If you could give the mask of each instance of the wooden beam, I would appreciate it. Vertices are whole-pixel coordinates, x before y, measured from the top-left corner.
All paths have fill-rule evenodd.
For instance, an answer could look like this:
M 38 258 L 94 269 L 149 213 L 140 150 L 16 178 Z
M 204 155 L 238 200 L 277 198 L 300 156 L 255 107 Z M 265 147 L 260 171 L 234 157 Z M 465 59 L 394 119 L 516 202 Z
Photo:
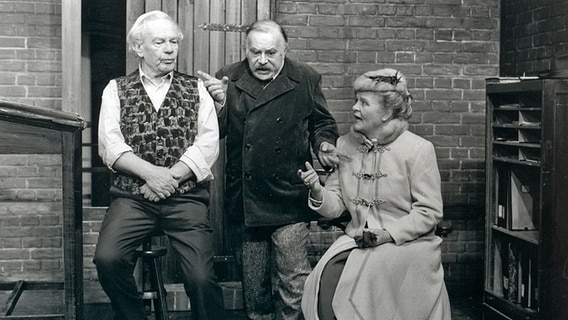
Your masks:
M 271 0 L 257 0 L 257 19 L 260 20 L 270 19 L 271 17 Z
M 243 0 L 241 2 L 242 9 L 241 14 L 242 15 L 241 22 L 243 24 L 247 24 L 249 25 L 258 20 L 257 11 L 257 2 L 255 1 Z
M 178 9 L 179 9 L 177 1 L 166 0 L 162 0 L 162 8 L 161 10 L 171 16 L 176 22 L 179 21 L 178 13 Z
M 224 65 L 225 37 L 226 32 L 216 31 L 210 31 L 210 48 L 211 48 L 209 57 L 210 57 L 208 73 L 213 74 L 218 70 Z M 210 19 L 209 19 L 211 23 L 221 23 L 221 24 L 225 22 L 224 11 L 225 13 L 225 5 L 223 0 L 212 0 L 210 3 Z
M 242 54 L 242 34 L 237 32 L 231 32 L 226 34 L 225 60 L 225 64 L 233 63 L 241 60 Z M 237 25 L 241 24 L 241 10 L 240 3 L 233 1 L 227 1 L 226 8 L 225 19 L 227 24 L 232 24 Z
M 145 0 L 145 12 L 148 12 L 156 10 L 162 10 L 161 0 Z
M 81 111 L 81 62 L 81 19 L 77 17 L 81 17 L 81 1 L 71 0 L 62 0 L 62 85 L 62 110 L 68 112 L 79 114 Z
M 193 14 L 194 10 L 194 6 L 193 1 L 183 1 L 179 3 L 178 14 L 179 12 L 178 23 L 183 32 L 184 38 L 179 45 L 178 64 L 178 71 L 189 74 L 193 74 L 193 65 L 194 31 L 194 18 Z
M 144 1 L 134 0 L 127 0 L 126 5 L 126 32 L 128 32 L 138 17 L 145 12 Z M 126 50 L 126 74 L 130 74 L 132 72 L 137 68 L 139 63 L 138 59 L 133 52 L 130 51 L 125 39 Z
M 209 22 L 210 16 L 209 12 L 210 5 L 209 1 L 194 1 L 194 47 L 193 51 L 194 55 L 193 59 L 194 63 L 194 70 L 188 70 L 188 73 L 195 74 L 198 69 L 206 72 L 209 70 L 209 64 L 210 44 L 209 40 L 210 38 L 209 31 L 202 30 L 199 25 Z

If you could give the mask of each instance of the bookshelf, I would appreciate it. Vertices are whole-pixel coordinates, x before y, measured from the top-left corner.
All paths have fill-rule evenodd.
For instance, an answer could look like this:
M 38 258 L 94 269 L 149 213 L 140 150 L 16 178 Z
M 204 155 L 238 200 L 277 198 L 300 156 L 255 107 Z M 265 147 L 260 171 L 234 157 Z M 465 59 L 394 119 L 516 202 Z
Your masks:
M 568 319 L 568 79 L 537 79 L 500 82 L 494 79 L 486 79 L 486 232 L 484 300 L 484 319 L 552 319 Z

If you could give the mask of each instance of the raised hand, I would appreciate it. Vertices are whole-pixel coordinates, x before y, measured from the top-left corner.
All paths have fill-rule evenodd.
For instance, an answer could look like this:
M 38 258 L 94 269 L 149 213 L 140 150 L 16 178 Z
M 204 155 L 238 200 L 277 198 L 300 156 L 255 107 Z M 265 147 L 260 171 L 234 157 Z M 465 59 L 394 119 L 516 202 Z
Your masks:
M 322 188 L 320 181 L 319 176 L 315 170 L 309 162 L 306 162 L 305 165 L 307 169 L 305 172 L 298 168 L 298 175 L 303 181 L 305 185 L 309 187 L 312 193 L 312 197 L 316 200 L 320 200 L 323 198 L 322 193 L 323 186 Z
M 320 162 L 323 166 L 333 167 L 334 165 L 338 165 L 340 160 L 336 149 L 335 146 L 327 142 L 322 142 L 320 145 L 318 153 L 318 158 Z
M 197 71 L 198 77 L 203 81 L 204 85 L 213 99 L 220 104 L 224 104 L 226 96 L 226 93 L 228 85 L 228 77 L 225 76 L 220 80 L 206 73 L 201 71 Z

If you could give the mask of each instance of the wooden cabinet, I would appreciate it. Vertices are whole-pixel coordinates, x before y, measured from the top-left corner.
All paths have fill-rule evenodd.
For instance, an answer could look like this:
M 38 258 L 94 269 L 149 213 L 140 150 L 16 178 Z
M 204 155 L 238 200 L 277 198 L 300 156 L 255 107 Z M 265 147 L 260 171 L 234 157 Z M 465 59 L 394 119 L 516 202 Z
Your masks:
M 486 126 L 486 231 L 484 302 L 484 319 L 568 319 L 568 79 L 542 79 L 507 82 L 488 79 L 486 86 L 487 119 Z
M 86 122 L 81 117 L 75 114 L 0 100 L 0 154 L 61 154 L 62 164 L 61 170 L 62 182 L 63 263 L 64 279 L 63 285 L 64 295 L 64 307 L 63 314 L 47 315 L 10 316 L 24 289 L 51 289 L 60 288 L 59 284 L 49 283 L 28 283 L 24 280 L 18 281 L 14 286 L 7 303 L 4 315 L 0 315 L 0 319 L 64 319 L 68 320 L 83 319 L 83 244 L 82 221 L 81 134 Z

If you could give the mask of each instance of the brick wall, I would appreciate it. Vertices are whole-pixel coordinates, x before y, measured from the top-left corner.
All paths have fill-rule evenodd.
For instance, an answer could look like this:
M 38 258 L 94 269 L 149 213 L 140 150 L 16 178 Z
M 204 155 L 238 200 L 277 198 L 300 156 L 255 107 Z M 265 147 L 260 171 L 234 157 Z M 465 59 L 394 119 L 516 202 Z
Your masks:
M 446 240 L 442 249 L 447 282 L 478 288 L 483 275 L 484 212 L 485 100 L 485 78 L 499 75 L 499 0 L 448 0 L 414 1 L 386 0 L 378 1 L 360 0 L 278 1 L 275 5 L 276 20 L 283 25 L 289 36 L 291 57 L 306 62 L 322 73 L 326 98 L 343 134 L 350 127 L 350 115 L 353 98 L 351 84 L 356 77 L 364 72 L 385 67 L 396 68 L 406 75 L 415 101 L 410 130 L 432 141 L 435 145 L 442 177 L 446 219 L 452 222 L 455 230 Z M 311 248 L 314 262 L 337 236 L 336 231 L 323 231 L 312 225 Z
M 62 246 L 61 159 L 60 155 L 0 155 L 0 274 L 0 281 L 37 280 L 59 281 L 63 279 Z M 34 0 L 24 1 L 1 0 L 0 8 L 0 99 L 15 102 L 61 110 L 61 0 Z
M 325 94 L 342 133 L 348 131 L 353 98 L 351 84 L 355 77 L 366 71 L 386 67 L 395 67 L 407 76 L 415 102 L 415 113 L 411 121 L 411 130 L 429 139 L 435 144 L 443 180 L 443 192 L 447 218 L 454 224 L 454 231 L 444 244 L 444 259 L 448 281 L 471 282 L 482 277 L 483 233 L 482 227 L 484 192 L 484 78 L 498 75 L 499 25 L 499 0 L 419 0 L 411 1 L 389 0 L 340 0 L 294 1 L 276 0 L 275 5 L 276 20 L 283 24 L 290 37 L 290 57 L 309 63 L 323 74 Z M 0 12 L 3 18 L 0 23 L 0 98 L 56 109 L 61 109 L 60 0 L 0 1 Z M 0 228 L 35 230 L 34 237 L 42 239 L 43 230 L 61 230 L 49 224 L 55 222 L 51 212 L 57 212 L 57 203 L 40 199 L 13 207 L 14 199 L 0 199 Z M 98 209 L 85 214 L 85 279 L 96 278 L 91 259 L 102 214 Z M 337 235 L 324 232 L 314 226 L 312 240 L 315 260 Z M 36 240 L 27 253 L 36 252 L 49 256 L 61 250 L 52 242 L 58 235 L 45 240 Z M 44 277 L 43 266 L 52 277 L 60 277 L 61 260 L 49 258 L 49 262 L 58 262 L 56 267 L 38 258 L 37 277 Z M 6 242 L 2 236 L 2 258 L 5 250 L 17 252 L 27 251 L 16 246 L 25 240 Z M 32 220 L 26 217 L 38 212 L 47 212 L 51 220 L 36 216 Z M 23 272 L 26 259 L 21 255 L 15 270 Z M 3 194 L 18 194 L 1 187 Z M 37 273 L 26 271 L 26 277 Z
M 539 1 L 529 0 L 501 0 L 502 4 L 501 43 L 501 68 L 500 72 L 502 76 L 537 75 L 550 69 L 551 65 L 551 59 L 555 51 L 568 50 L 568 2 L 564 0 L 543 0 Z
M 61 179 L 62 175 L 60 155 L 35 155 L 0 155 L 0 265 L 1 281 L 32 280 L 40 280 L 59 281 L 63 279 L 62 246 L 62 202 Z
M 1 0 L 0 5 L 0 99 L 54 109 L 61 110 L 61 17 L 61 0 L 30 0 L 26 1 L 8 0 Z

